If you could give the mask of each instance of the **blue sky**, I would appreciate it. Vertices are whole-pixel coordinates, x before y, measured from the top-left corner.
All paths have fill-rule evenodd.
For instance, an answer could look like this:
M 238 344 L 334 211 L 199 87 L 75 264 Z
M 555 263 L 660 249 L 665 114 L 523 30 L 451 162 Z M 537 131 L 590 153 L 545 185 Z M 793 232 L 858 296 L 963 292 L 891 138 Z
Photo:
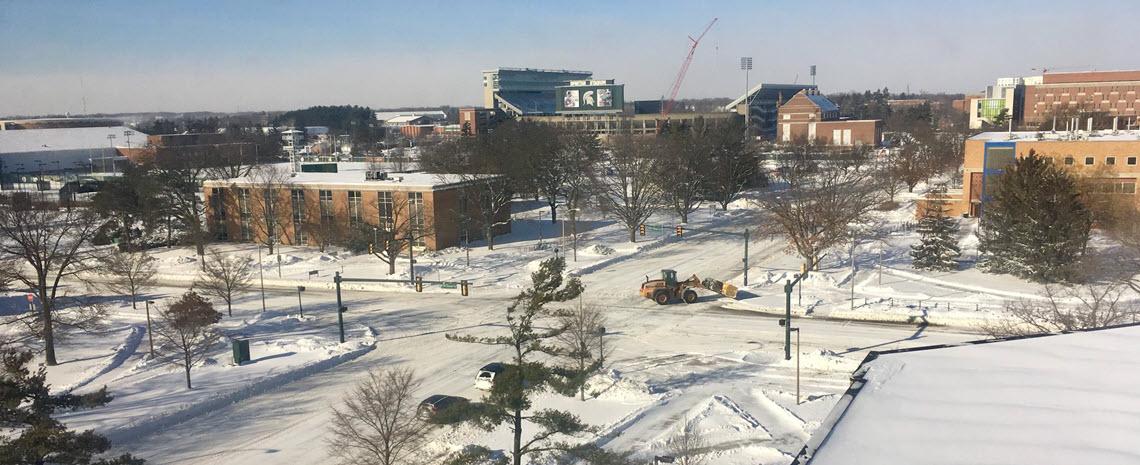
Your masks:
M 1034 74 L 1033 68 L 1140 69 L 1135 36 L 1140 1 L 1033 2 L 780 1 L 576 1 L 572 2 L 316 1 L 38 1 L 0 0 L 0 115 L 82 112 L 84 98 L 89 112 L 281 110 L 320 104 L 356 104 L 377 107 L 481 103 L 480 70 L 502 66 L 584 69 L 625 84 L 627 99 L 659 97 L 667 92 L 687 50 L 689 34 L 697 34 L 714 16 L 720 19 L 700 45 L 680 95 L 684 97 L 735 97 L 745 88 L 738 57 L 748 54 L 756 59 L 751 82 L 806 82 L 808 66 L 818 64 L 818 82 L 825 92 L 887 87 L 893 90 L 976 91 L 1000 76 Z

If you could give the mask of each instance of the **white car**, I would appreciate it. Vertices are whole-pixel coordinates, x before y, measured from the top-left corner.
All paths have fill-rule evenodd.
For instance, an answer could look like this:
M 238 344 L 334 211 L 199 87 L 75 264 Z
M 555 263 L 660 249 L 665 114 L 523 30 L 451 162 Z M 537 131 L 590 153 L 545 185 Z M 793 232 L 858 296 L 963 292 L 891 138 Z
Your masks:
M 500 374 L 505 371 L 507 365 L 497 362 L 490 363 L 482 367 L 476 377 L 474 385 L 476 389 L 487 391 L 491 390 L 494 384 L 495 378 Z

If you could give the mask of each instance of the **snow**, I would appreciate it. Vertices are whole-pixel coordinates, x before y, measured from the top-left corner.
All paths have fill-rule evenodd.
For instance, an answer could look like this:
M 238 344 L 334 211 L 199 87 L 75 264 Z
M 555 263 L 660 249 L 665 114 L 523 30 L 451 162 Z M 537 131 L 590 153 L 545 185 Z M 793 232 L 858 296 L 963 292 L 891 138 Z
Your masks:
M 473 282 L 470 296 L 428 285 L 421 294 L 404 283 L 346 283 L 343 295 L 348 342 L 339 344 L 332 273 L 353 277 L 408 279 L 408 260 L 401 256 L 393 276 L 379 259 L 332 249 L 280 247 L 280 263 L 262 248 L 267 312 L 261 313 L 260 276 L 254 276 L 254 291 L 241 296 L 220 326 L 228 334 L 251 338 L 252 364 L 232 366 L 228 346 L 218 346 L 208 363 L 193 370 L 195 389 L 185 390 L 180 369 L 162 359 L 148 359 L 144 310 L 115 299 L 111 320 L 99 332 L 71 334 L 58 347 L 61 364 L 47 369 L 54 390 L 84 392 L 106 385 L 116 399 L 106 406 L 61 417 L 67 424 L 109 435 L 117 452 L 130 452 L 157 464 L 265 463 L 294 465 L 327 463 L 326 436 L 330 407 L 342 402 L 344 393 L 374 369 L 409 367 L 423 378 L 422 397 L 440 393 L 478 400 L 483 394 L 472 386 L 477 369 L 488 362 L 509 360 L 503 349 L 448 341 L 445 333 L 498 334 L 508 301 L 525 286 L 540 262 L 556 254 L 567 256 L 568 272 L 580 277 L 587 289 L 581 301 L 602 307 L 607 319 L 607 345 L 614 349 L 602 373 L 591 379 L 586 402 L 549 393 L 537 396 L 535 406 L 567 409 L 599 430 L 568 439 L 631 452 L 638 461 L 667 453 L 667 437 L 687 426 L 707 434 L 709 464 L 786 464 L 823 422 L 849 385 L 849 377 L 868 351 L 977 340 L 976 324 L 1003 316 L 1002 307 L 1009 300 L 1037 298 L 1039 287 L 1012 277 L 979 273 L 970 261 L 977 253 L 970 220 L 963 221 L 960 236 L 965 266 L 957 272 L 924 272 L 911 269 L 909 248 L 919 236 L 906 224 L 914 221 L 914 201 L 925 187 L 915 193 L 899 195 L 900 209 L 875 214 L 880 240 L 863 239 L 854 248 L 857 271 L 852 274 L 846 250 L 831 251 L 818 272 L 811 273 L 802 286 L 803 304 L 793 294 L 793 310 L 802 345 L 793 347 L 793 360 L 784 360 L 784 331 L 770 315 L 783 313 L 783 284 L 801 265 L 779 237 L 752 236 L 748 287 L 743 285 L 741 238 L 687 230 L 683 238 L 674 237 L 671 228 L 629 244 L 626 229 L 594 212 L 582 212 L 576 260 L 562 221 L 551 223 L 544 202 L 515 202 L 512 233 L 496 238 L 494 251 L 483 243 L 416 255 L 416 273 L 426 279 Z M 703 290 L 697 303 L 660 306 L 636 294 L 639 284 L 662 269 L 730 282 L 742 288 L 735 301 Z M 145 298 L 160 302 L 186 291 L 200 266 L 193 248 L 154 249 L 161 287 L 150 291 Z M 506 427 L 485 431 L 463 426 L 434 430 L 429 451 L 434 458 L 476 444 L 502 451 L 509 445 Z M 732 202 L 726 212 L 704 206 L 692 214 L 688 227 L 737 231 L 764 224 L 764 216 L 747 197 Z M 209 249 L 257 259 L 255 244 L 222 243 Z M 20 292 L 0 300 L 0 314 L 11 315 L 27 307 Z M 297 312 L 296 285 L 305 285 L 303 319 Z M 672 226 L 674 218 L 664 211 L 648 223 Z M 800 399 L 796 399 L 796 359 L 800 364 Z M 1112 245 L 1098 238 L 1093 248 L 1108 250 Z M 851 283 L 855 284 L 855 309 L 849 300 Z
M 813 465 L 872 463 L 883 465 L 924 463 L 930 464 L 991 463 L 1013 464 L 1140 463 L 1140 398 L 1135 389 L 1140 380 L 1140 326 L 883 355 L 867 364 L 862 388 L 811 459 Z

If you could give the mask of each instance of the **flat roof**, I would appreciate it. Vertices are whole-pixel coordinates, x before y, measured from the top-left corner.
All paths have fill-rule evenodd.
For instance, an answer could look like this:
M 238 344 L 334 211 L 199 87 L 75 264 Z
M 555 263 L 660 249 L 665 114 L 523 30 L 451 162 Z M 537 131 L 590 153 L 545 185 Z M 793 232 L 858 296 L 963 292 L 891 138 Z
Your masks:
M 969 140 L 1012 142 L 1075 142 L 1118 141 L 1140 141 L 1140 130 L 1121 130 L 1114 132 L 1110 130 L 1097 130 L 1090 133 L 1083 131 L 1059 131 L 1055 132 L 1047 131 L 1001 131 L 985 132 L 972 136 Z
M 49 128 L 31 129 L 17 129 L 0 131 L 0 153 L 48 152 L 53 151 L 101 149 L 126 146 L 125 131 L 132 131 L 132 137 L 137 143 L 132 142 L 132 146 L 141 147 L 146 143 L 147 134 L 126 126 Z M 115 135 L 114 139 L 109 140 L 107 135 Z
M 469 183 L 470 179 L 458 174 L 438 174 L 422 172 L 400 173 L 388 172 L 388 180 L 372 180 L 365 178 L 370 166 L 365 162 L 338 162 L 338 172 L 301 172 L 291 173 L 290 163 L 278 163 L 269 165 L 283 173 L 291 174 L 288 183 L 295 186 L 342 188 L 360 188 L 364 190 L 380 190 L 385 187 L 389 190 L 440 190 L 459 186 Z M 205 181 L 204 185 L 214 187 L 257 185 L 256 176 L 245 176 L 238 178 Z M 479 175 L 483 177 L 494 177 L 494 175 Z
M 1009 464 L 1140 463 L 1140 393 L 1140 326 L 1130 325 L 1106 329 L 999 341 L 988 341 L 870 354 L 853 376 L 852 386 L 794 463 L 818 465 L 845 464 L 907 465 L 974 464 Z

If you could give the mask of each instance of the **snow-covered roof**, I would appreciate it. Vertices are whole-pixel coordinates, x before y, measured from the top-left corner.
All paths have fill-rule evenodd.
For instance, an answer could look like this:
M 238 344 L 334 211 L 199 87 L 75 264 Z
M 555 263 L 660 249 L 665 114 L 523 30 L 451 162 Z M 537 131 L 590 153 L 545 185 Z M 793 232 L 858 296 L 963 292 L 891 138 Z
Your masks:
M 1055 132 L 1047 131 L 1001 131 L 985 132 L 972 136 L 968 140 L 1015 142 L 1062 141 L 1140 141 L 1140 129 L 1114 131 L 1108 130 L 1095 130 L 1090 133 L 1085 131 L 1059 131 Z
M 131 131 L 132 145 L 138 147 L 145 144 L 147 135 L 129 127 L 123 126 L 111 126 L 109 127 L 50 128 L 44 129 L 20 129 L 0 131 L 0 153 L 17 153 L 96 149 L 109 148 L 112 144 L 117 147 L 126 147 L 125 131 Z M 108 139 L 108 135 L 115 135 L 114 139 Z
M 784 84 L 760 83 L 753 87 L 746 93 L 735 99 L 723 107 L 727 111 L 732 111 L 748 97 L 761 91 L 766 89 L 785 90 L 793 91 L 797 92 L 804 88 L 815 88 L 815 85 Z M 789 92 L 793 94 L 795 92 Z
M 440 111 L 383 111 L 374 113 L 375 118 L 378 120 L 387 122 L 394 118 L 409 116 L 422 116 L 434 120 L 442 121 L 447 119 L 447 115 L 444 111 Z
M 853 376 L 852 386 L 794 463 L 817 465 L 850 464 L 902 465 L 973 464 L 1011 464 L 1140 463 L 1140 352 L 1140 326 L 1132 325 L 1116 328 L 994 342 L 990 341 L 871 354 Z
M 340 188 L 358 188 L 364 190 L 439 190 L 464 184 L 470 180 L 461 175 L 418 172 L 404 173 L 387 173 L 387 180 L 367 179 L 366 174 L 369 170 L 369 164 L 364 162 L 338 162 L 338 172 L 301 172 L 291 173 L 290 163 L 278 163 L 271 166 L 283 173 L 290 173 L 288 184 L 296 186 Z M 256 175 L 224 180 L 205 181 L 205 186 L 218 187 L 239 186 L 257 184 Z
M 406 124 L 415 122 L 421 120 L 425 120 L 429 119 L 425 116 L 419 115 L 401 115 L 385 120 L 385 124 L 393 125 L 398 124 Z
M 838 112 L 839 108 L 837 105 L 825 96 L 818 94 L 806 94 L 807 98 L 809 99 L 824 112 Z

